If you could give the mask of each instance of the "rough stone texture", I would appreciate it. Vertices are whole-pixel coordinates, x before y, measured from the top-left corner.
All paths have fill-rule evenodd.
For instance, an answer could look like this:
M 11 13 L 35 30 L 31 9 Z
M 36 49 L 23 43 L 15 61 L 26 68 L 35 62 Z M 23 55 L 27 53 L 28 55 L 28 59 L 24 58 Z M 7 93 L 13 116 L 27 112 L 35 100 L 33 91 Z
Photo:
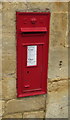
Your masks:
M 4 31 L 2 35 L 3 35 L 2 39 L 3 37 L 3 43 L 2 41 L 3 47 L 3 55 L 6 54 L 13 54 L 13 56 L 16 52 L 16 36 L 15 35 L 17 34 L 13 33 L 4 33 Z
M 68 3 L 68 12 L 70 12 L 70 0 Z
M 2 116 L 4 112 L 5 102 L 6 101 L 0 100 L 0 118 Z
M 68 14 L 66 13 L 52 13 L 51 15 L 50 28 L 50 41 L 51 49 L 53 47 L 54 48 L 60 46 L 64 47 L 67 40 L 67 39 L 68 33 L 67 35 L 68 29 L 68 24 L 67 26 L 68 22 L 68 18 L 67 20 L 68 16 Z M 63 33 L 64 33 L 64 34 L 63 35 Z M 60 37 L 59 38 L 59 36 L 60 36 Z
M 45 116 L 45 112 L 43 111 L 38 111 L 34 112 L 26 112 L 23 114 L 23 118 L 44 118 Z
M 68 38 L 68 42 L 69 46 L 68 53 L 68 58 L 70 58 L 70 1 L 68 4 L 68 13 L 69 11 L 68 16 L 68 31 L 69 29 Z M 68 84 L 69 87 L 68 92 L 69 90 L 68 96 L 69 94 L 68 99 L 69 99 L 68 104 L 69 105 L 68 108 L 68 114 L 69 112 L 68 117 L 70 120 L 70 79 L 69 80 L 69 86 Z M 68 59 L 68 64 L 69 68 L 68 69 L 68 73 L 69 79 L 70 77 L 70 59 Z
M 14 12 L 15 11 L 23 10 L 27 8 L 25 4 L 25 2 L 3 2 L 2 5 L 3 11 L 7 12 L 8 11 Z
M 33 9 L 37 9 L 35 8 L 46 10 L 48 8 L 49 8 L 51 12 L 58 12 L 56 13 L 60 12 L 58 13 L 63 12 L 68 12 L 68 3 L 64 2 L 31 2 L 33 0 L 29 0 L 27 1 L 31 1 L 27 3 L 29 4 L 27 4 L 28 8 Z
M 53 80 L 57 79 L 55 80 L 59 79 L 68 78 L 68 48 L 57 47 L 57 49 L 55 48 L 51 50 L 51 47 L 49 51 L 50 52 L 49 57 L 49 67 L 48 74 L 49 80 Z M 61 62 L 61 66 L 60 64 Z
M 0 120 L 2 120 L 2 117 L 0 117 Z
M 62 31 L 62 29 L 64 33 L 65 31 L 66 33 L 67 29 L 68 24 L 67 26 L 68 19 L 67 21 L 68 14 L 66 13 L 52 13 L 51 16 L 51 22 L 53 27 L 52 28 L 52 32 L 53 30 L 58 31 Z
M 45 100 L 46 96 L 44 95 L 42 96 L 37 96 L 29 97 L 21 99 L 16 99 L 10 100 L 6 103 L 5 112 L 6 114 L 11 113 L 20 112 L 24 111 L 22 112 L 27 111 L 38 110 L 42 109 L 43 111 L 45 108 Z M 10 110 L 10 108 L 11 108 L 11 109 Z
M 2 11 L 2 3 L 0 1 L 0 14 Z
M 17 113 L 13 114 L 9 114 L 4 116 L 3 118 L 22 118 L 22 113 Z
M 3 59 L 2 64 L 3 64 L 2 68 L 3 74 L 7 74 L 5 73 L 9 74 L 17 72 L 16 71 L 16 60 L 14 59 L 16 59 L 14 54 L 4 54 L 3 58 L 2 61 Z
M 0 13 L 0 35 L 2 32 L 2 13 Z M 0 40 L 0 42 L 1 42 L 1 41 Z
M 66 82 L 66 81 L 61 82 L 60 80 L 60 87 L 57 88 L 56 91 L 51 90 L 51 92 L 49 92 L 47 98 L 48 96 L 48 102 L 46 99 L 46 107 L 47 105 L 46 110 L 46 118 L 68 118 L 68 86 Z M 55 82 L 56 86 L 57 86 L 57 85 Z
M 2 78 L 2 4 L 0 2 L 0 81 Z M 1 87 L 1 86 L 0 85 L 0 87 Z
M 0 80 L 0 101 L 2 98 L 2 80 Z
M 2 51 L 0 47 L 0 80 L 2 80 Z
M 68 88 L 68 84 L 69 80 L 62 80 L 56 81 L 56 80 L 52 82 L 51 80 L 48 84 L 48 92 L 52 92 L 55 91 L 53 92 L 57 91 L 62 87 L 64 88 L 62 89 L 67 88 Z
M 5 76 L 3 81 L 2 79 L 2 88 L 3 86 L 2 94 L 2 98 L 6 100 L 7 99 L 11 99 L 16 98 L 16 82 L 15 78 L 14 78 L 9 75 L 7 76 Z

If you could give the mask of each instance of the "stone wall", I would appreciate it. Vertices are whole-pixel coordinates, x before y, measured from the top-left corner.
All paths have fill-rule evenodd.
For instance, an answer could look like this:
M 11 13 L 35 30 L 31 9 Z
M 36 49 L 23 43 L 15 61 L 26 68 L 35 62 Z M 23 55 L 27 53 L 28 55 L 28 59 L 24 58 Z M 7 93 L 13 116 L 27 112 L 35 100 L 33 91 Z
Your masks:
M 2 85 L 2 95 L 0 94 L 0 104 L 2 104 L 2 110 L 0 116 L 3 116 L 3 118 L 48 118 L 61 118 L 68 117 L 68 111 L 67 113 L 68 105 L 68 101 L 67 97 L 68 89 L 68 46 L 69 48 L 68 41 L 68 3 L 66 2 L 2 2 L 4 3 L 0 3 L 0 13 L 2 12 L 2 78 L 0 81 L 0 86 Z M 16 96 L 17 92 L 16 94 L 16 11 L 46 11 L 47 9 L 48 8 L 49 8 L 51 12 L 50 29 L 50 37 L 49 56 L 49 61 L 48 80 L 48 95 L 42 95 L 30 97 L 22 98 L 18 99 Z M 0 46 L 0 51 L 1 49 L 1 44 Z M 1 88 L 0 87 L 0 93 L 1 92 Z M 0 72 L 1 74 L 1 69 Z M 1 18 L 1 14 L 0 16 Z

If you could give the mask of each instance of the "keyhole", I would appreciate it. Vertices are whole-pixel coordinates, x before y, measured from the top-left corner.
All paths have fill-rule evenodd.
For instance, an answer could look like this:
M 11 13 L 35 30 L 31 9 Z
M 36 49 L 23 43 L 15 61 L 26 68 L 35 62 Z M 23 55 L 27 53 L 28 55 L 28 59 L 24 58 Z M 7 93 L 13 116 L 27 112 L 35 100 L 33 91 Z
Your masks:
M 26 72 L 29 73 L 29 71 Z

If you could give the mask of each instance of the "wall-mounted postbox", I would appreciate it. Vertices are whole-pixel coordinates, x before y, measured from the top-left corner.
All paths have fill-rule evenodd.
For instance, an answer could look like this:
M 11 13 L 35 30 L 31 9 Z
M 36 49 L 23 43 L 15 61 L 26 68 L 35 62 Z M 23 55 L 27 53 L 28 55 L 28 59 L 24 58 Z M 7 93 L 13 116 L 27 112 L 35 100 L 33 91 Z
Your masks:
M 47 80 L 48 62 L 48 57 L 49 39 L 49 28 L 50 16 L 50 12 L 17 12 L 16 15 L 16 28 L 17 46 L 17 97 L 21 97 L 30 96 L 36 95 L 43 94 L 47 93 Z

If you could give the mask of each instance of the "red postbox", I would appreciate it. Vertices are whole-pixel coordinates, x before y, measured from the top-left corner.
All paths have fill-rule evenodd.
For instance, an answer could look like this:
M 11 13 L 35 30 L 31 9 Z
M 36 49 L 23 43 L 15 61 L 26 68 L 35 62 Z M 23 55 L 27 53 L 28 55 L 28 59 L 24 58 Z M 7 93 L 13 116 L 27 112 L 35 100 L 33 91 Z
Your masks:
M 49 40 L 49 30 L 50 16 L 50 12 L 16 12 L 16 29 L 17 47 L 17 97 L 33 96 L 34 95 L 44 94 L 47 93 L 47 80 L 48 62 L 48 58 Z

